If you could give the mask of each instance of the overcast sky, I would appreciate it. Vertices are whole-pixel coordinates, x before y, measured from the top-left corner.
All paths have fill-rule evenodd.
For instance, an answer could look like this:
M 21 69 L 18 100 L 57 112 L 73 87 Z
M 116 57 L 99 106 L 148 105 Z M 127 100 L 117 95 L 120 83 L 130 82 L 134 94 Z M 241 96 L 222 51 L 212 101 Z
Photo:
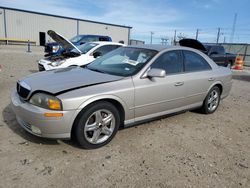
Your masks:
M 15 8 L 52 14 L 71 17 L 124 25 L 133 27 L 131 34 L 131 38 L 141 40 L 150 41 L 150 31 L 154 32 L 153 37 L 153 43 L 160 43 L 162 38 L 167 38 L 172 39 L 174 35 L 174 30 L 177 30 L 177 35 L 182 35 L 186 37 L 195 38 L 196 30 L 199 29 L 198 39 L 204 42 L 215 42 L 217 36 L 218 28 L 221 28 L 220 42 L 224 41 L 229 42 L 232 38 L 232 32 L 234 15 L 237 14 L 235 33 L 233 38 L 233 42 L 250 43 L 250 0 L 94 0 L 60 0 L 62 1 L 54 0 L 0 0 L 0 6 Z

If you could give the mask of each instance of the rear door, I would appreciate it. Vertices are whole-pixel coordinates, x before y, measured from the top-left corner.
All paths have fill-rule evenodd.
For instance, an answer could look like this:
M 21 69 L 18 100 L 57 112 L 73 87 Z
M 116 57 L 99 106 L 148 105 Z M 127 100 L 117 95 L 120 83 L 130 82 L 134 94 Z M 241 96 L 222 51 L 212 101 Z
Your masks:
M 207 93 L 207 89 L 208 89 L 215 79 L 213 76 L 212 69 L 211 67 L 204 58 L 200 55 L 194 52 L 186 50 L 183 50 L 184 69 L 185 71 L 185 92 L 184 90 L 186 100 L 185 101 L 185 105 L 191 105 L 202 102 L 204 99 Z

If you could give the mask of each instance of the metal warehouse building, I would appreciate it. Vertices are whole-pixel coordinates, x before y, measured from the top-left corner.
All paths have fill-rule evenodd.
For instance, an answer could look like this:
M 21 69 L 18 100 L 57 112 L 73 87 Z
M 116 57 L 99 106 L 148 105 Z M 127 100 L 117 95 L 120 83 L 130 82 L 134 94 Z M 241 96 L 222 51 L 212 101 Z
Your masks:
M 87 34 L 106 35 L 111 37 L 114 42 L 123 41 L 127 44 L 129 43 L 130 35 L 130 30 L 132 27 L 107 23 L 93 21 L 74 18 L 53 15 L 35 12 L 4 7 L 0 7 L 0 39 L 5 40 L 7 39 L 20 41 L 24 40 L 28 40 L 33 41 L 38 45 L 43 45 L 51 39 L 47 34 L 47 30 L 53 30 L 57 32 L 70 39 L 76 35 L 81 34 Z

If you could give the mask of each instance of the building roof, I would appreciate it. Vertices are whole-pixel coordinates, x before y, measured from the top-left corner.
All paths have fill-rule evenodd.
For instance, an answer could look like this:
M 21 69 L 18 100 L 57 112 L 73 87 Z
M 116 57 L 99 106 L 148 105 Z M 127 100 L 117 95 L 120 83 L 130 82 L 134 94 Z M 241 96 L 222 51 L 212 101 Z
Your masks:
M 60 18 L 69 19 L 79 21 L 83 21 L 93 23 L 107 25 L 121 27 L 131 29 L 133 28 L 130 26 L 121 25 L 109 23 L 95 21 L 82 19 L 78 18 L 69 17 L 63 16 L 55 15 L 44 13 L 31 11 L 19 9 L 14 8 L 4 7 L 0 6 L 0 9 L 12 10 L 17 11 L 29 13 L 41 15 L 50 16 Z

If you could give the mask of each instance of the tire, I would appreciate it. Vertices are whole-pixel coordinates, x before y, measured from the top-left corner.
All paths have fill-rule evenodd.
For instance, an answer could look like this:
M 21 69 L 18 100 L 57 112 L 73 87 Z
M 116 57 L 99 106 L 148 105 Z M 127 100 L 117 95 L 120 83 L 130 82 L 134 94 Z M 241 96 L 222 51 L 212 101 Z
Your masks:
M 206 97 L 203 103 L 203 105 L 201 109 L 201 111 L 205 114 L 211 114 L 215 112 L 219 105 L 220 101 L 220 97 L 221 93 L 220 89 L 216 86 L 215 86 L 211 88 Z
M 229 60 L 231 61 L 228 61 L 228 63 L 227 67 L 231 69 L 233 66 L 233 61 Z
M 100 102 L 97 102 L 90 105 L 85 109 L 81 112 L 81 113 L 77 118 L 76 123 L 74 127 L 74 134 L 76 139 L 80 146 L 86 149 L 95 149 L 103 146 L 109 143 L 113 138 L 117 132 L 119 128 L 120 124 L 120 117 L 119 112 L 114 105 L 108 102 L 104 101 Z

